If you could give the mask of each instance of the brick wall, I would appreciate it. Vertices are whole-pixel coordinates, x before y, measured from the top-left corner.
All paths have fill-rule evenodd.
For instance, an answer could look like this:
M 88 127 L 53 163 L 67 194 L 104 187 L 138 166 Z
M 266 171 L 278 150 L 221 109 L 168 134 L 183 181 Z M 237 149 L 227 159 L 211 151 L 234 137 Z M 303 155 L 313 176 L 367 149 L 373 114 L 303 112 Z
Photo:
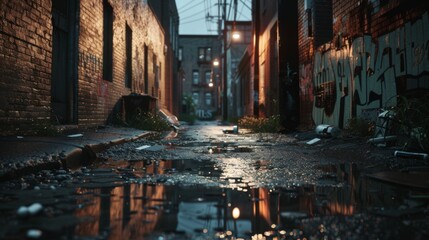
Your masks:
M 6 133 L 20 126 L 16 122 L 21 122 L 29 124 L 35 121 L 41 121 L 49 119 L 50 115 L 50 87 L 51 61 L 51 53 L 50 49 L 52 28 L 50 16 L 50 1 L 46 0 L 41 0 L 37 1 L 0 1 L 0 104 L 0 124 Z
M 80 1 L 77 23 L 78 37 L 76 56 L 77 66 L 77 78 L 73 97 L 75 102 L 76 120 L 71 123 L 86 127 L 105 124 L 107 119 L 111 117 L 115 110 L 119 110 L 121 96 L 133 93 L 144 93 L 146 87 L 155 97 L 161 96 L 165 81 L 164 32 L 157 19 L 144 1 L 131 0 L 109 1 L 113 9 L 113 78 L 110 82 L 102 79 L 103 56 L 103 0 Z M 52 73 L 53 43 L 52 2 L 48 0 L 39 0 L 35 1 L 0 1 L 0 115 L 1 134 L 9 134 L 24 126 L 31 127 L 36 122 L 53 123 L 51 101 L 51 79 Z M 125 31 L 127 24 L 132 31 L 132 77 L 131 88 L 126 87 L 125 82 L 126 54 Z M 145 44 L 150 53 L 147 65 L 150 69 L 145 87 L 144 70 L 144 48 Z M 154 73 L 154 68 L 158 67 L 158 72 Z
M 101 79 L 101 66 L 97 64 L 95 73 L 92 66 L 79 65 L 79 97 L 82 103 L 79 107 L 80 124 L 89 125 L 94 125 L 101 124 L 114 112 L 115 106 L 120 105 L 120 97 L 132 93 L 145 94 L 144 67 L 144 46 L 148 45 L 148 72 L 149 79 L 147 89 L 150 90 L 146 93 L 159 98 L 157 86 L 161 89 L 165 80 L 165 75 L 162 67 L 165 66 L 164 49 L 164 33 L 160 25 L 148 6 L 138 3 L 142 1 L 110 1 L 114 13 L 113 32 L 113 81 L 108 81 Z M 103 6 L 102 1 L 81 1 L 81 29 L 79 39 L 79 44 L 80 54 L 93 56 L 97 59 L 102 59 L 103 43 Z M 125 29 L 127 23 L 132 31 L 132 81 L 131 88 L 125 87 L 125 64 L 126 60 L 125 49 Z M 155 83 L 155 76 L 153 66 L 153 59 L 156 59 L 156 64 L 160 69 L 160 78 L 158 83 Z

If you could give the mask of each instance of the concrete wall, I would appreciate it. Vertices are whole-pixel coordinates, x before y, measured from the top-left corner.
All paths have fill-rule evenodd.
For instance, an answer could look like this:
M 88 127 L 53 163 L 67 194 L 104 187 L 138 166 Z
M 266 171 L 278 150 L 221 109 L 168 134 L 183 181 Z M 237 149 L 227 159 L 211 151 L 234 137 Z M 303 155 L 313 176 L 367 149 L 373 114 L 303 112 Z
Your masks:
M 299 17 L 300 82 L 301 124 L 307 126 L 324 123 L 346 128 L 348 120 L 352 118 L 374 118 L 377 109 L 396 104 L 396 94 L 406 95 L 411 92 L 429 92 L 429 35 L 427 29 L 429 29 L 428 1 L 407 1 L 399 0 L 381 1 L 377 0 L 371 1 L 348 1 L 332 0 L 333 17 L 332 22 L 332 39 L 323 44 L 316 45 L 315 39 L 319 37 L 316 32 L 309 33 L 309 24 L 308 11 L 304 9 L 305 3 L 310 1 L 300 0 L 298 5 Z M 313 0 L 312 3 L 325 0 Z M 314 3 L 313 8 L 318 6 Z

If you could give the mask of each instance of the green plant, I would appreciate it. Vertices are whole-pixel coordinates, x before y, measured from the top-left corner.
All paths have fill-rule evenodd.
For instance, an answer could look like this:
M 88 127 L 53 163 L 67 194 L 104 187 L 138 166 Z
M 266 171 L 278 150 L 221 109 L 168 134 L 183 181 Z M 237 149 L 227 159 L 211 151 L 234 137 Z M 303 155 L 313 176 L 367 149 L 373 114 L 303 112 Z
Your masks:
M 127 121 L 128 125 L 128 126 L 139 129 L 154 131 L 165 131 L 170 129 L 170 128 L 169 124 L 156 114 L 151 112 L 145 112 L 138 108 L 129 118 Z
M 352 118 L 348 120 L 347 126 L 346 128 L 350 134 L 359 136 L 364 137 L 370 136 L 373 135 L 374 130 L 375 126 L 375 123 L 367 121 L 367 120 L 360 118 Z
M 195 104 L 193 99 L 192 96 L 188 95 L 184 95 L 186 96 L 183 96 L 183 104 L 185 108 L 185 110 L 179 117 L 180 120 L 183 121 L 190 123 L 188 124 L 192 124 L 194 123 L 196 119 L 195 110 Z
M 408 98 L 404 96 L 398 96 L 398 104 L 392 109 L 395 113 L 395 120 L 398 126 L 397 132 L 401 136 L 400 141 L 404 148 L 419 148 L 429 153 L 429 94 L 427 94 L 417 98 Z
M 238 120 L 238 127 L 251 130 L 252 132 L 261 133 L 274 133 L 279 131 L 280 129 L 280 117 L 279 115 L 275 115 L 267 118 L 259 118 L 251 116 L 247 116 L 243 117 Z

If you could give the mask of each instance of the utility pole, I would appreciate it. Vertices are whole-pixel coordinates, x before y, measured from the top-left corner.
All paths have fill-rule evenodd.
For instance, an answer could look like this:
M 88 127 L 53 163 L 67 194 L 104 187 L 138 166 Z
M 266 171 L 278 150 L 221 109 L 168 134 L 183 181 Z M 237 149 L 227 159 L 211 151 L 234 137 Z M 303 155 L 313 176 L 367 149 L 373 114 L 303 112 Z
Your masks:
M 223 96 L 222 103 L 223 107 L 222 112 L 222 120 L 225 124 L 228 120 L 228 115 L 227 90 L 227 83 L 228 85 L 227 76 L 227 52 L 226 54 L 227 46 L 227 39 L 226 18 L 226 0 L 224 0 L 223 7 L 222 5 L 223 10 L 222 14 L 223 26 L 223 65 Z

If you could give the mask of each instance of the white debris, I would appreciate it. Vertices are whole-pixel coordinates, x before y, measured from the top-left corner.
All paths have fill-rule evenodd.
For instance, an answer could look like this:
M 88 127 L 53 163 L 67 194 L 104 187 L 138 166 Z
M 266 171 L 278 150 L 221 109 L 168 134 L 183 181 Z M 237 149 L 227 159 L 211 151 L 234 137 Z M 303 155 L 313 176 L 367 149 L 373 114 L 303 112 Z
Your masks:
M 29 215 L 29 212 L 28 207 L 24 206 L 22 206 L 18 208 L 17 213 L 18 217 L 25 217 Z
M 142 150 L 150 147 L 150 145 L 142 145 L 144 146 L 137 147 L 136 150 Z
M 70 134 L 72 135 L 67 135 L 67 137 L 72 138 L 81 137 L 84 135 L 82 134 Z
M 43 207 L 40 203 L 34 203 L 28 207 L 28 211 L 30 215 L 35 215 L 42 211 Z
M 306 143 L 306 144 L 311 145 L 316 143 L 320 141 L 322 139 L 318 138 L 315 138 L 307 142 Z
M 27 232 L 27 237 L 33 239 L 37 239 L 41 237 L 42 235 L 42 231 L 37 229 L 29 229 Z

